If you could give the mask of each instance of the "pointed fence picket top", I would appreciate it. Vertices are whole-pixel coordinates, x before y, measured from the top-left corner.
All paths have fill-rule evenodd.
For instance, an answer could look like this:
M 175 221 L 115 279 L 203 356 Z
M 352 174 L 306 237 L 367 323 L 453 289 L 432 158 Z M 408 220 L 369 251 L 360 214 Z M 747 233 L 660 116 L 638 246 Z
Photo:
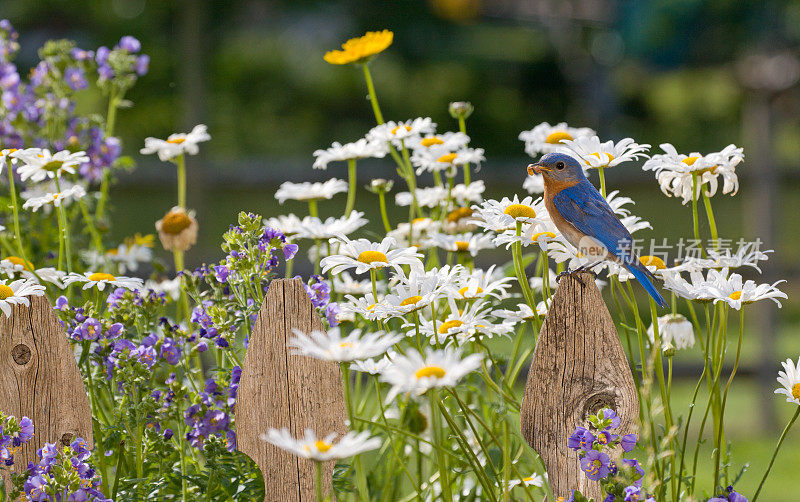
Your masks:
M 567 448 L 567 440 L 576 427 L 586 425 L 587 417 L 603 408 L 612 408 L 622 417 L 620 430 L 624 433 L 635 432 L 639 411 L 635 385 L 630 368 L 612 319 L 592 276 L 588 272 L 563 276 L 554 296 L 535 349 L 528 377 L 521 410 L 521 431 L 526 440 L 540 455 L 547 470 L 554 495 L 568 497 L 572 490 L 577 488 L 586 496 L 601 500 L 599 483 L 587 479 L 581 470 L 577 453 Z
M 13 469 L 17 472 L 22 472 L 30 461 L 38 462 L 36 451 L 46 443 L 56 443 L 60 446 L 69 444 L 77 437 L 83 437 L 89 445 L 93 445 L 91 410 L 86 390 L 73 353 L 61 324 L 46 296 L 31 296 L 30 306 L 13 305 L 10 317 L 0 314 L 0 410 L 19 419 L 26 415 L 34 422 L 34 436 L 15 456 Z
M 272 281 L 249 340 L 249 344 L 243 365 L 235 409 L 238 449 L 252 458 L 261 470 L 265 483 L 265 501 L 288 502 L 314 500 L 314 467 L 311 461 L 300 459 L 260 439 L 260 435 L 270 428 L 288 428 L 294 437 L 301 437 L 306 429 L 311 429 L 320 437 L 332 433 L 346 434 L 346 412 L 341 375 L 338 365 L 299 355 L 292 355 L 285 345 L 296 329 L 305 332 L 324 329 L 300 279 L 277 279 Z M 332 493 L 330 483 L 334 462 L 325 462 L 326 493 Z

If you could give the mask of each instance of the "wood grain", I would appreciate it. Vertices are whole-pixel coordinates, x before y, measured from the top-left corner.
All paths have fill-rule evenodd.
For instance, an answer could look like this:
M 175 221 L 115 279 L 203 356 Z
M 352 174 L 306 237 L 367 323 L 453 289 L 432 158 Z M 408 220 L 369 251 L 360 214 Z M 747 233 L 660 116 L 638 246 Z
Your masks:
M 527 382 L 521 410 L 521 431 L 526 440 L 540 455 L 548 472 L 554 495 L 567 497 L 577 487 L 585 496 L 601 500 L 599 483 L 590 480 L 580 471 L 578 453 L 567 448 L 567 439 L 577 426 L 586 426 L 588 416 L 603 408 L 612 408 L 622 417 L 621 434 L 635 432 L 639 412 L 635 386 L 629 365 L 609 312 L 591 275 L 586 272 L 563 277 L 554 296 L 535 349 Z
M 296 438 L 302 436 L 305 429 L 313 429 L 318 436 L 324 436 L 331 432 L 346 433 L 346 411 L 339 365 L 289 353 L 286 344 L 295 329 L 307 332 L 324 328 L 300 280 L 276 279 L 271 283 L 252 333 L 243 366 L 235 409 L 238 449 L 252 458 L 260 468 L 265 482 L 265 501 L 285 502 L 314 500 L 314 467 L 312 462 L 298 458 L 260 439 L 260 435 L 269 429 L 287 427 Z M 325 465 L 326 492 L 330 493 L 333 462 Z
M 78 436 L 84 438 L 88 444 L 93 445 L 91 410 L 87 394 L 73 354 L 61 324 L 46 297 L 42 296 L 31 296 L 31 306 L 14 305 L 10 318 L 0 314 L 0 408 L 4 413 L 18 417 L 26 416 L 32 419 L 34 424 L 34 437 L 15 456 L 14 470 L 19 473 L 26 468 L 29 461 L 37 462 L 36 450 L 42 447 L 45 442 L 66 445 Z

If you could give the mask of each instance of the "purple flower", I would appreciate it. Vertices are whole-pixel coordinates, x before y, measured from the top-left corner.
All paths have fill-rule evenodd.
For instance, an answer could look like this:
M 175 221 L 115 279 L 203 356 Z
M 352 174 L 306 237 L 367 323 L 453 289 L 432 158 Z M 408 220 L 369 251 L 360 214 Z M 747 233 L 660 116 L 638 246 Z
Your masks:
M 202 340 L 197 343 L 196 347 L 199 353 L 200 352 L 204 352 L 208 350 L 208 343 L 204 340 Z
M 325 313 L 326 318 L 331 326 L 337 326 L 339 323 L 337 315 L 342 311 L 337 302 L 331 302 L 326 306 Z
M 73 333 L 73 337 L 78 340 L 97 340 L 102 332 L 102 326 L 98 320 L 94 318 L 87 318 Z
M 212 268 L 214 268 L 216 278 L 218 282 L 223 283 L 227 282 L 227 280 L 230 274 L 230 270 L 226 266 L 220 265 L 216 265 Z
M 94 51 L 87 51 L 76 47 L 70 50 L 70 54 L 75 60 L 80 61 L 86 61 L 91 60 L 94 56 Z
M 24 484 L 24 491 L 28 498 L 33 501 L 38 502 L 50 500 L 50 497 L 44 492 L 44 488 L 47 484 L 46 480 L 42 474 L 36 474 L 36 475 L 29 477 Z
M 21 429 L 19 433 L 18 438 L 21 442 L 26 442 L 32 438 L 34 433 L 34 425 L 31 419 L 25 416 L 23 416 L 19 424 Z
M 141 48 L 141 44 L 138 39 L 131 36 L 123 36 L 119 42 L 118 47 L 132 53 L 140 52 L 139 51 Z
M 623 458 L 622 460 L 624 464 L 632 469 L 636 472 L 638 476 L 635 481 L 634 486 L 641 487 L 642 485 L 642 479 L 645 473 L 644 469 L 640 465 L 636 459 L 627 459 Z
M 284 256 L 286 261 L 293 259 L 299 249 L 298 244 L 288 243 L 283 246 L 283 250 Z
M 80 460 L 84 460 L 90 456 L 90 451 L 86 442 L 83 438 L 77 438 L 69 445 L 74 452 L 76 457 Z
M 640 487 L 636 486 L 629 486 L 624 489 L 624 502 L 641 502 L 643 494 Z
M 161 346 L 160 354 L 162 358 L 172 365 L 178 364 L 181 355 L 181 351 L 177 344 L 170 338 L 166 338 Z
M 88 83 L 85 77 L 85 75 L 82 69 L 74 67 L 68 67 L 64 73 L 64 77 L 67 83 L 71 89 L 75 91 L 84 89 L 88 87 Z
M 620 418 L 615 411 L 609 408 L 603 408 L 597 415 L 602 419 L 611 420 L 611 428 L 615 429 L 619 427 L 621 422 Z
M 597 438 L 597 442 L 602 445 L 607 445 L 616 439 L 616 435 L 611 434 L 606 430 L 604 430 L 598 434 Z
M 576 451 L 579 450 L 590 450 L 594 444 L 595 437 L 589 430 L 583 427 L 578 427 L 568 439 L 568 447 Z
M 95 56 L 95 60 L 98 65 L 106 65 L 110 51 L 108 47 L 102 46 L 96 50 Z
M 638 439 L 636 434 L 627 434 L 623 435 L 620 441 L 620 445 L 624 452 L 629 452 L 633 450 L 636 445 Z
M 148 55 L 143 54 L 137 58 L 134 69 L 136 73 L 140 76 L 144 76 L 148 72 L 149 68 L 150 58 Z
M 597 481 L 606 477 L 611 472 L 610 463 L 610 459 L 607 454 L 594 450 L 589 450 L 581 460 L 581 468 L 590 480 Z
M 69 309 L 68 299 L 63 295 L 58 297 L 55 303 L 55 309 L 59 310 L 64 311 Z
M 201 432 L 206 435 L 226 429 L 229 422 L 227 414 L 220 410 L 210 410 L 204 418 L 200 426 Z
M 168 428 L 164 430 L 163 435 L 163 436 L 165 440 L 169 440 L 173 437 L 174 433 L 172 429 Z

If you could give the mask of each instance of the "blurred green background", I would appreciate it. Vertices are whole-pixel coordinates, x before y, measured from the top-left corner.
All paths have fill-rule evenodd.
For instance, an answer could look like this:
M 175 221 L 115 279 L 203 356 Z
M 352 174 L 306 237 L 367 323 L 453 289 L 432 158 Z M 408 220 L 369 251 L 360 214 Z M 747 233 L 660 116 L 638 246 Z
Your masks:
M 345 177 L 342 165 L 323 172 L 311 170 L 312 152 L 335 141 L 354 141 L 374 125 L 361 74 L 355 68 L 331 66 L 322 60 L 323 53 L 368 30 L 390 29 L 396 34 L 393 46 L 374 61 L 372 69 L 385 117 L 395 120 L 430 115 L 443 131 L 457 127 L 446 112 L 449 101 L 469 100 L 477 109 L 467 124 L 473 145 L 485 148 L 487 160 L 478 176 L 487 181 L 487 197 L 520 193 L 528 160 L 516 135 L 544 120 L 593 127 L 603 139 L 631 138 L 655 145 L 670 141 L 681 151 L 715 151 L 733 142 L 745 148 L 746 159 L 739 169 L 742 190 L 734 198 L 720 194 L 713 198 L 722 237 L 761 238 L 775 252 L 759 281 L 788 280 L 782 288 L 791 296 L 780 311 L 771 303 L 749 307 L 745 366 L 734 390 L 730 413 L 735 467 L 751 462 L 739 486 L 750 495 L 792 406 L 771 395 L 780 360 L 800 355 L 800 304 L 796 301 L 800 271 L 800 194 L 800 91 L 800 1 L 694 0 L 631 1 L 603 0 L 504 0 L 292 1 L 2 0 L 2 14 L 20 30 L 21 52 L 16 62 L 22 71 L 38 62 L 36 50 L 49 38 L 72 38 L 86 50 L 116 43 L 122 35 L 134 35 L 152 58 L 149 72 L 128 95 L 134 107 L 120 111 L 118 129 L 124 141 L 124 153 L 134 156 L 139 169 L 122 177 L 113 191 L 115 237 L 153 231 L 153 224 L 174 202 L 174 169 L 138 152 L 146 136 L 163 137 L 205 122 L 213 138 L 189 164 L 189 204 L 197 210 L 201 228 L 200 242 L 189 254 L 190 265 L 220 258 L 219 237 L 241 209 L 268 215 L 306 211 L 302 204 L 277 205 L 272 195 L 280 182 Z M 636 236 L 677 239 L 690 233 L 691 209 L 661 194 L 651 174 L 634 167 L 621 167 L 608 172 L 608 184 L 637 200 L 636 212 L 655 227 Z M 800 430 L 791 433 L 762 501 L 798 501 L 793 485 L 799 460 Z M 678 359 L 681 391 L 688 395 L 700 359 L 690 354 Z M 393 177 L 391 162 L 364 162 L 359 172 L 365 184 L 372 177 Z M 362 190 L 357 207 L 375 215 L 376 202 Z M 321 211 L 338 215 L 345 201 L 338 199 L 321 205 Z M 103 112 L 105 105 L 100 94 L 79 106 Z M 486 254 L 482 264 L 508 259 L 504 255 Z

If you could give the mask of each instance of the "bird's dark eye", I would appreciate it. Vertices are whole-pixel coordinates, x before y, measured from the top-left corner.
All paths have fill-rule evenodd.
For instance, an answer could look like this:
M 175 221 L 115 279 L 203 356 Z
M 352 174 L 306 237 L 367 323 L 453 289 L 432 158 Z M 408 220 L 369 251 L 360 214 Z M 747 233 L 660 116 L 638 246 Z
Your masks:
M 559 162 L 556 163 L 556 169 L 560 170 L 564 169 L 565 165 L 564 162 L 559 161 Z

